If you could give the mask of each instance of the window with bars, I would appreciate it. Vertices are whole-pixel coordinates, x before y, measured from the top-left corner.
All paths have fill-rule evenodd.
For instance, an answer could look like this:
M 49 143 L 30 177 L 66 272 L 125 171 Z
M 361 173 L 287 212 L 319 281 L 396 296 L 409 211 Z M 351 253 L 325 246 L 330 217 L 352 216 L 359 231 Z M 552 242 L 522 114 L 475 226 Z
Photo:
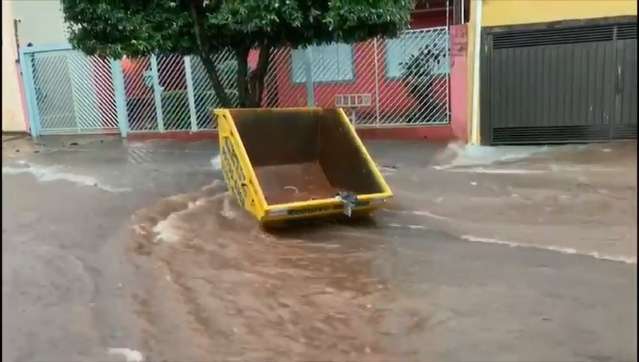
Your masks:
M 302 83 L 306 81 L 306 71 L 305 62 L 307 58 L 311 63 L 311 68 L 312 80 L 315 82 L 336 82 L 349 81 L 354 79 L 353 59 L 352 48 L 350 44 L 336 43 L 320 46 L 312 46 L 308 48 L 300 48 L 292 51 L 292 75 L 294 83 Z M 309 50 L 306 55 L 307 49 Z
M 397 78 L 401 77 L 411 63 L 417 63 L 422 64 L 429 68 L 424 70 L 432 74 L 449 74 L 449 67 L 447 53 L 447 46 L 448 38 L 445 30 L 440 31 L 418 32 L 412 32 L 406 33 L 395 39 L 389 39 L 385 41 L 386 49 L 385 57 L 386 71 L 387 78 Z

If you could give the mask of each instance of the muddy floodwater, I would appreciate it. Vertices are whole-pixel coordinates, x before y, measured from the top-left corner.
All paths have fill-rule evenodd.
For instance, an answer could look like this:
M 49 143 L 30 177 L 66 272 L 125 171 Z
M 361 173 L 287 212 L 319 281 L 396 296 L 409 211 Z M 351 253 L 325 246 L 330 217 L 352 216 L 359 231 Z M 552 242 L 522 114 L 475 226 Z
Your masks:
M 338 361 L 636 361 L 636 351 L 636 216 L 636 143 L 546 147 L 478 148 L 417 142 L 367 142 L 368 147 L 396 197 L 366 221 L 313 223 L 292 228 L 265 231 L 233 200 L 222 181 L 216 142 L 122 141 L 117 137 L 78 139 L 11 140 L 3 143 L 3 362 L 63 361 L 81 362 Z
M 400 353 L 410 355 L 411 350 L 394 350 L 387 342 L 423 330 L 433 316 L 421 313 L 414 307 L 391 308 L 395 302 L 393 288 L 387 281 L 389 265 L 382 264 L 390 250 L 383 235 L 376 235 L 374 222 L 363 222 L 355 227 L 328 223 L 305 226 L 295 230 L 263 231 L 252 217 L 237 207 L 220 180 L 197 192 L 169 197 L 134 214 L 132 258 L 154 281 L 136 297 L 140 316 L 153 332 L 145 341 L 146 349 L 156 351 L 160 355 L 173 355 L 195 360 L 207 355 L 225 359 L 263 360 L 279 356 L 287 360 L 316 360 L 320 355 L 323 360 L 388 360 L 388 356 Z M 186 324 L 177 329 L 173 326 L 177 319 Z

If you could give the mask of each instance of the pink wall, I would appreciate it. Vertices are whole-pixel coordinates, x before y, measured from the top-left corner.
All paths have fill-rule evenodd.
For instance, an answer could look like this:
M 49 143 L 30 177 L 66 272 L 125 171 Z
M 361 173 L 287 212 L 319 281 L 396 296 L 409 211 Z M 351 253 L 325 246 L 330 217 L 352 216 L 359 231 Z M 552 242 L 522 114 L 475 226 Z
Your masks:
M 24 116 L 25 130 L 30 134 L 32 134 L 31 123 L 29 116 L 28 107 L 25 93 L 21 68 L 22 64 L 16 63 L 19 65 L 15 67 L 18 82 L 18 86 L 21 102 L 21 106 L 22 112 Z
M 453 25 L 450 29 L 451 41 L 451 75 L 450 79 L 451 87 L 450 93 L 451 115 L 451 125 L 453 133 L 456 138 L 464 141 L 468 141 L 467 102 L 467 94 L 468 90 L 467 79 L 467 24 Z

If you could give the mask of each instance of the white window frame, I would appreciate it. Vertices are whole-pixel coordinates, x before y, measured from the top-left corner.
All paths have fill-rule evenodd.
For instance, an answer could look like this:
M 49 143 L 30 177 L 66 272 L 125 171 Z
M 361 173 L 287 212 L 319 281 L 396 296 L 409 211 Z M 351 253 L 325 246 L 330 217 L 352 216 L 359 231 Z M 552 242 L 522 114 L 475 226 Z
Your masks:
M 433 64 L 434 69 L 433 74 L 440 75 L 446 75 L 450 73 L 448 46 L 449 36 L 443 36 L 435 31 L 408 31 L 395 38 L 385 40 L 385 76 L 389 79 L 400 79 L 404 70 L 401 64 L 409 59 L 413 54 L 417 54 L 424 46 L 431 46 L 435 49 L 442 51 L 444 55 L 440 60 L 440 64 Z M 432 42 L 434 36 L 437 42 Z
M 355 72 L 353 58 L 353 50 L 352 45 L 343 43 L 332 43 L 327 45 L 315 46 L 294 49 L 291 53 L 291 77 L 294 84 L 306 83 L 306 71 L 305 62 L 307 54 L 304 53 L 309 49 L 309 55 L 311 62 L 311 70 L 314 83 L 339 83 L 350 82 L 355 79 Z

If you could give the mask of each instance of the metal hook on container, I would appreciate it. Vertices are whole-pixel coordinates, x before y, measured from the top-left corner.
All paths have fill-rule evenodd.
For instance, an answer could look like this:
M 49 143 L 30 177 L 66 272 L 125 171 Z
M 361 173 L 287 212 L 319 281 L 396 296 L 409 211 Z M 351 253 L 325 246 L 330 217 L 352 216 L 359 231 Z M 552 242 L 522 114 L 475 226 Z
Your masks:
M 343 213 L 349 217 L 351 217 L 352 213 L 352 209 L 356 206 L 358 200 L 356 194 L 351 192 L 345 192 L 341 191 L 337 193 L 336 198 L 342 202 L 343 204 L 344 209 Z

